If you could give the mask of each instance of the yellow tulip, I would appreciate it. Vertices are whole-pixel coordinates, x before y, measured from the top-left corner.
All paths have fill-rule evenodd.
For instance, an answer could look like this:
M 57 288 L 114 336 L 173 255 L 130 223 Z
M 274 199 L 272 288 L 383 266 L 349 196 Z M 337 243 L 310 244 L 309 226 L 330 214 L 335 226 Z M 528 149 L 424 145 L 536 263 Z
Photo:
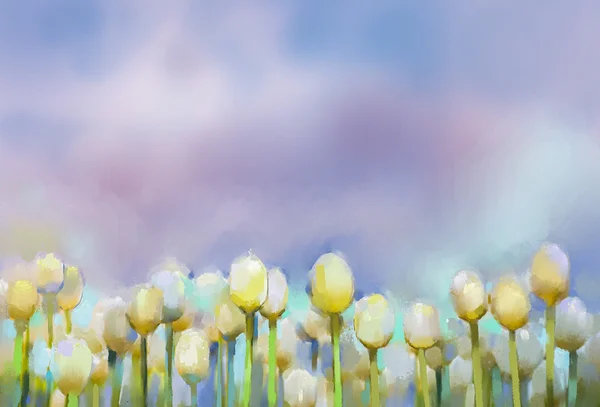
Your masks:
M 456 274 L 452 281 L 450 292 L 456 314 L 462 319 L 468 322 L 472 322 L 477 321 L 483 317 L 487 311 L 487 297 L 484 286 L 480 278 L 476 272 L 467 270 L 463 270 Z
M 497 322 L 509 331 L 515 331 L 526 325 L 529 319 L 529 314 L 531 306 L 527 293 L 515 278 L 509 277 L 504 277 L 494 287 L 491 294 L 491 312 Z
M 163 294 L 160 289 L 153 287 L 139 286 L 135 291 L 127 311 L 127 316 L 132 327 L 139 335 L 146 336 L 155 331 L 157 327 L 161 324 L 163 316 Z
M 16 280 L 16 281 L 9 283 L 7 293 L 8 315 L 13 320 L 27 321 L 34 315 L 39 303 L 39 298 L 37 288 L 33 282 L 28 280 Z
M 89 379 L 92 369 L 93 355 L 83 340 L 78 340 L 73 338 L 69 338 L 58 343 L 54 350 L 54 360 L 52 366 L 52 373 L 58 387 L 63 394 L 67 395 L 71 394 L 78 396 L 84 389 Z
M 570 263 L 567 256 L 557 245 L 551 244 L 545 244 L 541 248 L 535 255 L 532 262 L 530 283 L 532 292 L 545 301 L 548 306 L 553 306 L 568 296 L 569 289 Z
M 356 336 L 361 343 L 366 347 L 370 349 L 378 349 L 386 346 L 392 338 L 395 326 L 395 318 L 393 310 L 387 300 L 381 294 L 377 294 L 362 298 L 357 302 L 355 307 L 354 326 Z
M 351 305 L 354 295 L 354 281 L 351 269 L 343 258 L 333 253 L 328 253 L 323 255 L 317 260 L 310 273 L 311 293 L 311 300 L 314 306 L 323 312 L 329 314 L 338 314 L 343 312 Z
M 250 254 L 236 259 L 231 266 L 229 278 L 230 292 L 230 297 L 234 304 L 247 314 L 258 311 L 266 300 L 268 287 L 267 270 L 261 260 L 253 254 Z
M 37 264 L 36 283 L 41 293 L 57 293 L 63 283 L 64 273 L 64 265 L 62 261 L 52 253 L 50 253 L 44 256 L 39 255 L 34 262 Z

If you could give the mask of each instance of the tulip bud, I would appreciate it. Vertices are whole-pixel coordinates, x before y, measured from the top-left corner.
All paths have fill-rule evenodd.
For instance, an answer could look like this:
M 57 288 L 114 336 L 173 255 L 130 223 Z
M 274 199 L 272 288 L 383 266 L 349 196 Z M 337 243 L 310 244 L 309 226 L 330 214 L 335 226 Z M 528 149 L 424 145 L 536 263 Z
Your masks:
M 176 320 L 172 322 L 172 326 L 173 332 L 181 332 L 191 327 L 194 321 L 195 314 L 189 306 L 186 307 L 182 316 Z
M 317 380 L 311 374 L 304 370 L 298 369 L 294 369 L 284 374 L 284 401 L 291 407 L 314 407 L 316 403 L 317 393 Z
M 530 401 L 534 401 L 534 405 L 546 405 L 546 361 L 542 361 L 533 373 L 529 386 Z M 559 406 L 563 405 L 564 399 L 568 384 L 568 377 L 566 369 L 563 369 L 560 365 L 555 363 L 553 379 L 554 403 L 555 406 Z
M 590 336 L 592 332 L 593 323 L 593 319 L 592 315 L 588 313 L 585 304 L 578 297 L 571 297 L 565 299 L 559 303 L 556 313 L 556 322 L 555 335 L 556 345 L 560 348 L 570 352 L 575 351 L 582 347 Z
M 548 306 L 552 306 L 568 296 L 569 289 L 570 267 L 570 263 L 566 254 L 555 244 L 545 244 L 541 248 L 534 256 L 531 268 L 531 278 L 530 282 L 532 292 L 540 298 L 545 301 Z
M 276 319 L 282 315 L 286 309 L 288 297 L 288 287 L 286 277 L 279 268 L 274 268 L 269 270 L 267 275 L 268 281 L 267 299 L 260 310 L 261 315 L 268 319 Z
M 121 298 L 117 297 L 112 302 L 112 304 L 108 304 L 103 316 L 103 338 L 108 347 L 120 356 L 124 356 L 134 343 L 138 335 L 131 327 L 127 318 L 127 306 Z
M 354 328 L 357 338 L 366 348 L 377 349 L 387 346 L 392 338 L 395 327 L 395 316 L 393 310 L 387 300 L 381 294 L 377 294 L 362 298 L 355 304 Z
M 132 327 L 139 335 L 146 336 L 155 331 L 162 322 L 164 301 L 162 291 L 154 287 L 138 286 L 130 303 L 127 312 L 127 316 Z
M 316 340 L 322 343 L 331 343 L 331 334 L 330 317 L 322 314 L 315 310 L 311 305 L 308 309 L 305 317 L 300 326 L 299 333 L 304 341 Z
M 56 299 L 60 308 L 66 311 L 73 310 L 80 302 L 83 296 L 84 282 L 81 274 L 77 267 L 73 266 L 66 266 L 64 274 L 64 282 L 62 287 L 58 293 Z
M 487 311 L 487 298 L 484 285 L 478 275 L 472 271 L 460 271 L 455 276 L 452 281 L 450 292 L 455 311 L 459 318 L 469 322 L 473 322 L 477 321 L 483 317 Z
M 92 370 L 92 354 L 84 341 L 71 338 L 62 341 L 58 343 L 54 350 L 54 359 L 51 370 L 57 386 L 64 395 L 73 394 L 77 395 L 81 394 L 87 383 Z
M 108 351 L 105 349 L 104 351 L 98 354 L 93 354 L 93 364 L 92 371 L 90 377 L 91 382 L 95 385 L 101 386 L 105 383 L 107 379 L 109 374 L 108 355 Z
M 216 326 L 223 336 L 229 339 L 234 339 L 239 335 L 245 331 L 245 318 L 242 312 L 232 301 L 225 301 L 217 306 L 215 313 L 215 322 Z
M 7 295 L 8 311 L 9 317 L 13 320 L 28 321 L 34 314 L 38 306 L 39 300 L 36 286 L 30 280 L 16 280 L 8 285 Z
M 494 288 L 491 295 L 491 311 L 496 321 L 506 329 L 515 331 L 521 328 L 528 322 L 531 306 L 528 296 L 526 292 L 516 279 L 505 277 L 498 282 Z
M 540 341 L 529 329 L 524 328 L 516 331 L 516 343 L 518 358 L 518 367 L 520 376 L 527 378 L 532 375 L 536 367 L 541 363 L 544 358 L 544 350 Z M 498 367 L 503 375 L 507 377 L 511 374 L 509 360 L 509 350 L 508 337 L 507 333 L 503 333 L 503 340 L 497 340 L 492 350 L 494 356 Z
M 205 335 L 201 331 L 193 329 L 183 332 L 180 337 L 175 350 L 175 365 L 179 374 L 188 385 L 194 385 L 209 376 L 210 362 L 210 358 L 209 343 Z
M 418 302 L 412 305 L 404 319 L 404 333 L 406 342 L 411 346 L 417 349 L 426 349 L 432 347 L 441 337 L 439 317 L 438 311 L 435 307 Z
M 44 256 L 40 255 L 36 258 L 35 262 L 37 266 L 36 283 L 38 288 L 41 293 L 57 293 L 63 283 L 64 273 L 64 267 L 63 262 L 52 253 L 50 253 Z
M 328 253 L 321 256 L 316 262 L 309 274 L 311 286 L 311 301 L 314 306 L 324 313 L 329 314 L 342 313 L 350 306 L 354 298 L 354 281 L 351 269 L 343 258 L 333 253 Z
M 204 311 L 213 312 L 217 306 L 229 298 L 229 285 L 227 281 L 220 272 L 208 272 L 200 275 L 196 278 L 194 282 L 196 289 L 196 294 L 194 300 L 194 302 L 198 308 Z
M 161 290 L 163 294 L 164 303 L 163 310 L 163 322 L 167 323 L 172 322 L 178 319 L 183 315 L 185 308 L 186 277 L 190 272 L 188 268 L 173 258 L 169 258 L 153 269 L 151 280 L 153 286 Z
M 230 292 L 230 297 L 234 304 L 240 308 L 243 312 L 248 314 L 259 310 L 266 300 L 268 287 L 267 270 L 261 260 L 253 254 L 241 257 L 235 260 L 231 266 L 229 278 Z
M 463 357 L 459 356 L 452 361 L 449 367 L 449 381 L 450 387 L 453 391 L 462 392 L 466 391 L 468 385 L 473 383 L 473 370 L 471 360 L 464 359 Z

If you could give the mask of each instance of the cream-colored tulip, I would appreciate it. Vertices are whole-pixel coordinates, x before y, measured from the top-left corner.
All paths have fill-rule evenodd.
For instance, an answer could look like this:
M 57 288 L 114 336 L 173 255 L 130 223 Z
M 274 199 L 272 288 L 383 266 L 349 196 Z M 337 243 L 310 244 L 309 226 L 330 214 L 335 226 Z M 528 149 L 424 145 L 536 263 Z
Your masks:
M 548 306 L 553 306 L 568 296 L 570 277 L 570 263 L 567 255 L 555 244 L 544 244 L 534 256 L 531 267 L 531 278 L 530 282 L 532 292 L 540 298 L 545 301 Z
M 294 369 L 284 374 L 284 402 L 290 407 L 315 407 L 317 396 L 317 379 L 308 372 L 300 369 Z
M 151 272 L 151 282 L 153 286 L 161 290 L 163 294 L 163 322 L 168 323 L 172 322 L 183 316 L 185 310 L 186 300 L 186 280 L 191 271 L 188 268 L 174 258 L 167 258 L 158 265 L 153 268 Z
M 321 311 L 327 314 L 338 314 L 343 312 L 352 304 L 354 297 L 354 280 L 352 272 L 344 258 L 339 255 L 332 253 L 328 253 L 321 256 L 315 263 L 309 274 L 311 289 L 310 293 L 312 304 Z
M 479 339 L 479 347 L 481 361 L 483 369 L 491 369 L 496 363 L 489 335 L 481 333 Z M 472 352 L 471 339 L 466 336 L 460 336 L 456 341 L 457 352 L 460 357 L 466 360 L 471 360 L 472 356 Z
M 472 384 L 473 380 L 473 371 L 472 364 L 470 359 L 465 359 L 459 356 L 453 360 L 449 367 L 449 381 L 450 389 L 454 392 L 459 392 L 457 393 L 465 392 L 469 384 Z
M 92 371 L 90 377 L 90 381 L 95 385 L 101 386 L 105 384 L 109 374 L 108 356 L 108 352 L 105 348 L 105 350 L 97 354 L 93 354 L 93 364 Z
M 172 322 L 172 326 L 173 332 L 178 333 L 176 332 L 181 332 L 191 327 L 194 322 L 196 315 L 192 306 L 186 305 L 183 315 L 174 321 Z
M 516 343 L 518 358 L 518 363 L 519 375 L 523 378 L 530 378 L 534 371 L 544 359 L 544 350 L 540 341 L 529 329 L 524 328 L 516 331 Z M 501 339 L 496 341 L 492 349 L 497 365 L 504 377 L 511 376 L 509 358 L 509 354 L 508 335 L 504 332 Z
M 311 306 L 309 306 L 305 316 L 301 323 L 299 333 L 305 341 L 317 340 L 322 344 L 331 342 L 331 332 L 330 317 L 321 313 Z
M 96 331 L 90 328 L 82 327 L 75 327 L 73 330 L 73 336 L 80 339 L 84 340 L 93 354 L 99 354 L 105 350 L 106 345 L 102 337 L 100 337 Z
M 196 288 L 194 302 L 198 307 L 198 308 L 213 313 L 216 307 L 227 299 L 229 299 L 229 284 L 220 271 L 216 272 L 206 272 L 198 276 L 194 281 L 195 286 Z
M 175 350 L 175 365 L 179 374 L 188 385 L 194 385 L 208 377 L 210 368 L 210 357 L 209 342 L 205 335 L 201 330 L 191 329 L 182 333 Z
M 475 322 L 482 318 L 487 313 L 487 297 L 484 286 L 479 276 L 476 272 L 468 270 L 464 270 L 458 272 L 454 277 L 450 289 L 450 293 L 455 311 L 459 318 L 469 322 Z
M 54 349 L 54 358 L 51 369 L 56 385 L 64 395 L 73 394 L 77 396 L 83 391 L 89 379 L 92 369 L 93 356 L 85 341 L 71 338 L 60 341 Z
M 138 335 L 132 328 L 129 323 L 127 316 L 127 305 L 120 297 L 116 297 L 104 306 L 107 307 L 102 311 L 103 327 L 103 338 L 108 347 L 122 357 L 127 353 L 134 343 Z
M 406 342 L 411 346 L 417 349 L 426 349 L 432 347 L 441 337 L 439 314 L 435 307 L 419 302 L 412 305 L 404 317 L 404 333 Z
M 370 373 L 369 366 L 369 352 L 357 338 L 353 328 L 349 327 L 343 331 L 340 337 L 341 364 L 343 373 L 349 373 L 353 374 L 362 380 L 368 379 Z
M 136 332 L 142 336 L 146 336 L 155 331 L 157 327 L 161 324 L 163 316 L 163 309 L 164 303 L 163 294 L 161 290 L 155 287 L 143 286 L 138 286 L 135 290 L 127 311 L 127 316 L 132 327 Z
M 558 304 L 556 314 L 556 322 L 555 335 L 556 345 L 560 348 L 570 352 L 575 351 L 582 347 L 590 336 L 592 332 L 593 324 L 593 319 L 592 315 L 588 313 L 585 305 L 582 300 L 576 297 L 571 297 L 565 299 Z
M 283 314 L 286 308 L 288 299 L 288 286 L 286 277 L 279 268 L 274 268 L 269 270 L 267 275 L 268 281 L 267 299 L 260 309 L 261 315 L 268 319 L 277 319 Z
M 57 388 L 51 393 L 50 407 L 64 407 L 66 403 L 66 396 Z
M 530 301 L 527 293 L 523 287 L 516 278 L 508 277 L 503 277 L 494 287 L 491 294 L 491 310 L 492 314 L 498 323 L 508 330 L 516 331 L 526 325 L 529 319 L 529 314 L 531 307 Z
M 230 296 L 234 304 L 247 314 L 258 311 L 267 299 L 268 286 L 267 269 L 258 257 L 251 253 L 237 259 L 232 263 L 229 276 Z
M 17 321 L 28 321 L 34 314 L 39 304 L 39 296 L 35 284 L 29 280 L 16 280 L 8 284 L 7 294 L 8 314 L 11 319 Z
M 245 316 L 237 306 L 231 300 L 227 300 L 222 303 L 217 305 L 215 312 L 215 325 L 224 337 L 230 340 L 234 339 L 242 333 L 244 332 L 245 326 Z
M 546 361 L 542 361 L 533 373 L 529 386 L 530 407 L 541 407 L 546 406 Z M 557 407 L 563 405 L 568 384 L 568 377 L 566 369 L 563 369 L 560 365 L 555 363 L 553 379 L 554 405 Z
M 78 268 L 74 266 L 67 265 L 65 268 L 63 285 L 57 295 L 57 302 L 60 308 L 66 311 L 73 310 L 80 302 L 83 296 L 84 282 L 82 275 Z
M 294 363 L 297 353 L 299 339 L 297 335 L 295 327 L 293 323 L 289 318 L 284 318 L 280 324 L 280 334 L 277 343 L 276 361 L 278 369 L 282 372 L 284 372 L 291 368 Z
M 64 275 L 64 265 L 62 261 L 52 253 L 44 255 L 38 255 L 35 260 L 36 268 L 36 283 L 38 288 L 41 293 L 57 293 L 63 283 Z
M 395 317 L 394 312 L 387 300 L 381 294 L 376 294 L 360 299 L 355 306 L 354 329 L 358 340 L 366 347 L 372 349 L 378 349 L 386 346 L 392 338 L 395 327 Z

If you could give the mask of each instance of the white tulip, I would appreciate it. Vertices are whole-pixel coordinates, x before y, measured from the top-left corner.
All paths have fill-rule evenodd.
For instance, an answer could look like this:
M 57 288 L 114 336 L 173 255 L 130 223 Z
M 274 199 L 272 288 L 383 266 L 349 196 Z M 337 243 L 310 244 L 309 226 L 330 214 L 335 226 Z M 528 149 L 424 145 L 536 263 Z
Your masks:
M 592 315 L 588 313 L 584 303 L 578 297 L 569 297 L 559 303 L 556 312 L 556 317 L 555 340 L 558 347 L 567 351 L 574 351 L 581 348 L 590 336 L 592 331 L 593 321 Z
M 518 358 L 518 362 L 520 375 L 524 378 L 530 377 L 544 358 L 544 350 L 539 339 L 534 335 L 526 327 L 516 331 L 516 342 Z M 494 356 L 497 364 L 502 374 L 506 376 L 510 376 L 509 354 L 508 335 L 504 331 L 502 340 L 497 340 L 492 350 Z
M 213 313 L 215 308 L 224 301 L 229 298 L 229 284 L 220 271 L 214 272 L 206 272 L 198 276 L 194 281 L 196 288 L 196 295 L 195 302 L 201 310 Z
M 51 368 L 52 374 L 58 387 L 64 395 L 70 394 L 79 395 L 85 387 L 92 371 L 92 365 L 93 359 L 92 354 L 85 341 L 73 338 L 68 338 L 59 342 L 53 351 L 54 357 Z
M 268 319 L 275 319 L 282 315 L 286 308 L 288 299 L 288 286 L 286 278 L 282 271 L 278 268 L 269 269 L 267 276 L 268 280 L 267 298 L 260 310 L 261 315 Z
M 64 275 L 64 263 L 52 253 L 45 255 L 38 255 L 34 262 L 36 265 L 36 282 L 38 289 L 41 293 L 57 293 L 63 283 Z
M 416 360 L 415 355 L 407 350 L 402 344 L 396 343 L 392 343 L 382 350 L 384 361 L 385 359 L 386 368 L 389 369 L 389 373 L 397 383 L 399 395 L 405 395 L 415 375 L 415 368 Z
M 190 329 L 182 332 L 175 349 L 175 362 L 176 368 L 179 374 L 188 385 L 193 385 L 208 377 L 210 370 L 209 342 L 204 333 L 198 330 Z
M 124 356 L 129 350 L 136 340 L 138 335 L 131 327 L 127 318 L 127 305 L 119 296 L 102 305 L 106 308 L 102 311 L 98 311 L 96 317 L 102 316 L 103 321 L 102 336 L 108 347 L 119 355 Z
M 300 369 L 294 369 L 284 374 L 284 379 L 283 390 L 285 403 L 291 407 L 315 407 L 317 396 L 317 379 L 308 372 Z
M 477 321 L 483 317 L 487 311 L 488 300 L 484 286 L 479 276 L 475 271 L 464 270 L 457 273 L 453 278 L 450 289 L 450 293 L 456 314 L 462 319 L 466 321 L 473 322 Z
M 453 360 L 449 366 L 449 373 L 450 389 L 454 392 L 462 392 L 466 391 L 467 386 L 473 382 L 473 370 L 471 360 L 465 359 L 460 356 Z
M 530 407 L 538 406 L 541 407 L 546 405 L 546 361 L 544 361 L 534 370 L 529 386 Z M 565 394 L 568 384 L 568 372 L 559 365 L 555 363 L 554 372 L 554 397 L 555 406 L 559 406 L 564 400 Z
M 186 281 L 190 271 L 187 267 L 173 258 L 168 258 L 153 268 L 151 272 L 151 282 L 153 286 L 160 289 L 163 293 L 163 322 L 168 323 L 172 322 L 180 318 L 183 314 L 185 310 L 186 300 L 185 296 L 186 292 Z
M 395 327 L 395 317 L 394 312 L 387 300 L 382 295 L 376 294 L 361 299 L 356 304 L 354 318 L 354 327 L 358 340 L 366 347 L 376 349 L 385 347 L 391 341 Z
M 408 344 L 417 349 L 421 348 L 424 349 L 431 347 L 441 338 L 439 314 L 436 308 L 432 306 L 418 302 L 413 304 L 405 315 L 404 320 L 404 329 L 405 339 Z

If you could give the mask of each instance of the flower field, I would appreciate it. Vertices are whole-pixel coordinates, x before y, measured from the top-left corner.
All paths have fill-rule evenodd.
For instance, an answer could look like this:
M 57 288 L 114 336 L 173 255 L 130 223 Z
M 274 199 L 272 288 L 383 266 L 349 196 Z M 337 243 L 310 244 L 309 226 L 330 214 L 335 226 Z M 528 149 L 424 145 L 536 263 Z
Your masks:
M 358 295 L 351 268 L 341 253 L 322 254 L 308 273 L 306 293 L 291 292 L 284 272 L 278 268 L 267 268 L 252 251 L 234 260 L 228 272 L 212 271 L 196 275 L 174 258 L 166 258 L 149 271 L 147 281 L 102 297 L 89 299 L 82 269 L 65 263 L 54 254 L 41 254 L 32 262 L 16 262 L 3 269 L 0 285 L 1 363 L 0 406 L 287 406 L 291 407 L 392 406 L 593 406 L 600 400 L 597 370 L 600 366 L 600 332 L 580 298 L 570 297 L 570 264 L 566 251 L 548 242 L 533 256 L 528 273 L 505 275 L 487 285 L 475 270 L 459 270 L 448 284 L 448 300 L 454 308 L 455 318 L 442 318 L 436 306 L 416 300 L 399 311 L 385 294 Z M 531 300 L 534 295 L 547 306 L 542 321 L 531 319 Z M 503 329 L 499 332 L 488 332 L 483 321 L 492 318 Z M 306 307 L 292 307 L 294 296 L 307 296 Z

